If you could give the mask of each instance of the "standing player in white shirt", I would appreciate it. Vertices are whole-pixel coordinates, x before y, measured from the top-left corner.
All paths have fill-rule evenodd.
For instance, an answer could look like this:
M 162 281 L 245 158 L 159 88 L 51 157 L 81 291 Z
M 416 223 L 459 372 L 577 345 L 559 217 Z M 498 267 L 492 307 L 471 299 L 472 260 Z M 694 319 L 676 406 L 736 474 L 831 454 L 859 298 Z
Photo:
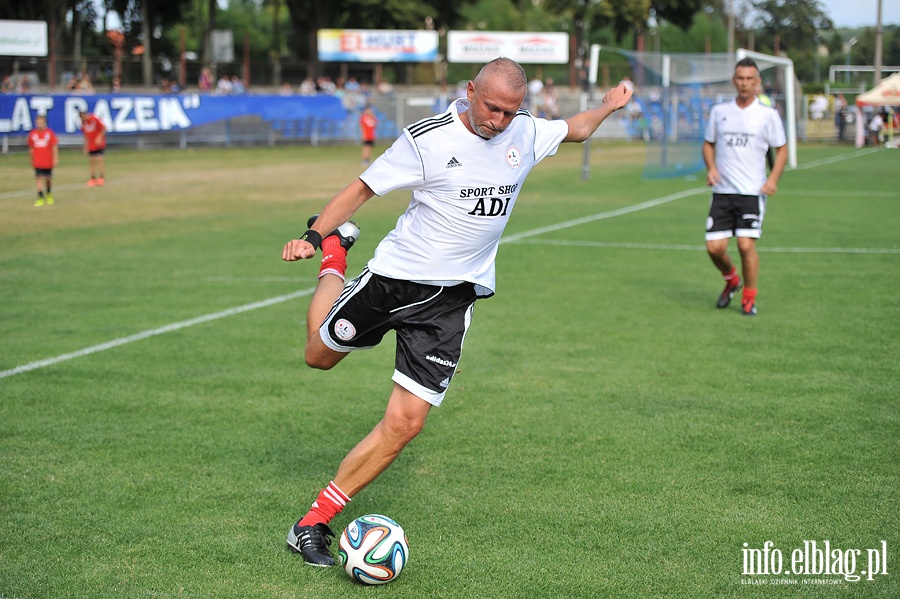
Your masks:
M 476 299 L 493 295 L 495 282 L 494 264 L 499 242 L 528 172 L 543 158 L 555 154 L 561 142 L 585 142 L 609 115 L 626 105 L 632 93 L 622 85 L 606 93 L 603 105 L 558 122 L 537 118 L 520 108 L 528 90 L 525 72 L 517 62 L 501 57 L 485 65 L 467 88 L 467 98 L 455 101 L 444 114 L 426 118 L 406 128 L 396 142 L 360 176 L 334 197 L 317 217 L 308 220 L 308 232 L 284 246 L 282 258 L 287 261 L 313 258 L 321 244 L 324 256 L 320 267 L 319 282 L 307 313 L 306 363 L 313 368 L 330 369 L 353 350 L 373 347 L 389 330 L 395 330 L 397 346 L 392 390 L 383 420 L 343 459 L 333 480 L 320 493 L 307 514 L 293 525 L 286 541 L 308 564 L 327 567 L 335 564 L 328 548 L 334 535 L 327 524 L 361 490 L 383 472 L 422 428 L 432 406 L 439 406 L 456 370 Z M 360 231 L 349 219 L 368 199 L 398 189 L 412 189 L 412 200 L 395 227 L 379 245 L 362 274 L 345 286 L 346 255 Z
M 733 102 L 714 106 L 706 129 L 703 155 L 708 171 L 707 184 L 714 188 L 706 229 L 707 250 L 713 262 L 723 275 L 726 285 L 717 302 L 718 309 L 727 307 L 735 293 L 743 287 L 741 313 L 750 316 L 757 315 L 756 298 L 759 263 L 756 242 L 761 235 L 767 196 L 777 193 L 777 184 L 787 162 L 786 136 L 780 117 L 775 109 L 761 103 L 755 93 L 760 80 L 758 67 L 753 59 L 745 58 L 737 63 L 733 78 L 737 96 Z M 736 237 L 742 265 L 743 282 L 727 252 L 729 243 L 732 236 Z M 777 150 L 771 173 L 766 176 L 766 155 L 770 146 Z

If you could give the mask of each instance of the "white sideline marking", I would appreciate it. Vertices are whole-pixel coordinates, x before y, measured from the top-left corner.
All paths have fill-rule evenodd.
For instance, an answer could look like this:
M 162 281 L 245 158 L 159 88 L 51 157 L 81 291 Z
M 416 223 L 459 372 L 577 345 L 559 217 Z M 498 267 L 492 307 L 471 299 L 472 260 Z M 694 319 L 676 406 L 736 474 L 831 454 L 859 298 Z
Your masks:
M 204 323 L 281 303 L 312 294 L 315 288 L 311 288 L 245 305 L 202 316 L 196 318 L 167 325 L 85 348 L 77 351 L 46 359 L 33 362 L 0 372 L 0 379 L 53 365 L 76 358 L 107 350 L 137 341 Z
M 638 204 L 607 212 L 601 213 L 572 220 L 561 223 L 506 236 L 501 239 L 499 243 L 513 243 L 526 238 L 575 226 L 626 214 L 642 210 L 701 193 L 709 193 L 707 187 L 701 187 L 687 190 Z
M 679 245 L 621 242 L 572 241 L 558 240 L 530 240 L 522 243 L 526 245 L 546 245 L 630 249 L 669 250 L 706 251 L 706 247 L 698 245 Z M 900 254 L 900 248 L 863 248 L 791 247 L 758 247 L 759 253 L 827 253 L 850 254 Z
M 878 151 L 881 148 L 870 148 L 856 151 L 810 162 L 799 166 L 794 170 L 802 170 L 815 167 L 829 164 L 865 155 Z

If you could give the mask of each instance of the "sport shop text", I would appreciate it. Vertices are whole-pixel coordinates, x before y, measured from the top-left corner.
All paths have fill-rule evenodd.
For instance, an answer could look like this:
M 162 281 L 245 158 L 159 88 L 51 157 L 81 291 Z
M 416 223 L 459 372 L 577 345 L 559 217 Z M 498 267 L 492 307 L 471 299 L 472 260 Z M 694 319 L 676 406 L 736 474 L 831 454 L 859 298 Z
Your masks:
M 842 576 L 846 581 L 856 582 L 864 578 L 870 582 L 879 576 L 888 574 L 887 542 L 882 540 L 879 547 L 867 549 L 844 549 L 833 547 L 830 541 L 805 540 L 802 547 L 794 548 L 787 555 L 771 541 L 766 541 L 761 548 L 751 548 L 748 543 L 743 543 L 742 555 L 743 561 L 742 576 Z

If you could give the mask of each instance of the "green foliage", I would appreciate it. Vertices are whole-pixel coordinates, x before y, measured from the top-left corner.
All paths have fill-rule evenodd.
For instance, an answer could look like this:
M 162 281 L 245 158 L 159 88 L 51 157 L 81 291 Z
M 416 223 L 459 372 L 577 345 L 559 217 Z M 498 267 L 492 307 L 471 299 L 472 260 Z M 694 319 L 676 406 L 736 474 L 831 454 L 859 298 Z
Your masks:
M 780 42 L 780 48 L 789 50 L 808 49 L 815 46 L 817 31 L 826 30 L 833 28 L 832 20 L 823 12 L 818 0 L 760 0 L 753 4 L 760 13 L 761 30 L 765 35 L 765 39 L 772 40 L 778 35 Z M 775 43 L 770 41 L 770 48 Z

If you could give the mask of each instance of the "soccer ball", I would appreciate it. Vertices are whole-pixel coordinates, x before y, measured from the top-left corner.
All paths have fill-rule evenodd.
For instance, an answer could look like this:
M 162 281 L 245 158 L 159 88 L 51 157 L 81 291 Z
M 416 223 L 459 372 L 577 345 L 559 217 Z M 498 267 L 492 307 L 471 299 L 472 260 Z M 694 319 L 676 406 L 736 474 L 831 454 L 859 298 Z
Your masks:
M 385 584 L 397 578 L 408 560 L 409 550 L 406 535 L 402 527 L 392 519 L 382 515 L 369 514 L 358 518 L 350 523 L 342 533 L 339 544 L 339 559 L 346 572 L 354 581 L 368 585 Z

